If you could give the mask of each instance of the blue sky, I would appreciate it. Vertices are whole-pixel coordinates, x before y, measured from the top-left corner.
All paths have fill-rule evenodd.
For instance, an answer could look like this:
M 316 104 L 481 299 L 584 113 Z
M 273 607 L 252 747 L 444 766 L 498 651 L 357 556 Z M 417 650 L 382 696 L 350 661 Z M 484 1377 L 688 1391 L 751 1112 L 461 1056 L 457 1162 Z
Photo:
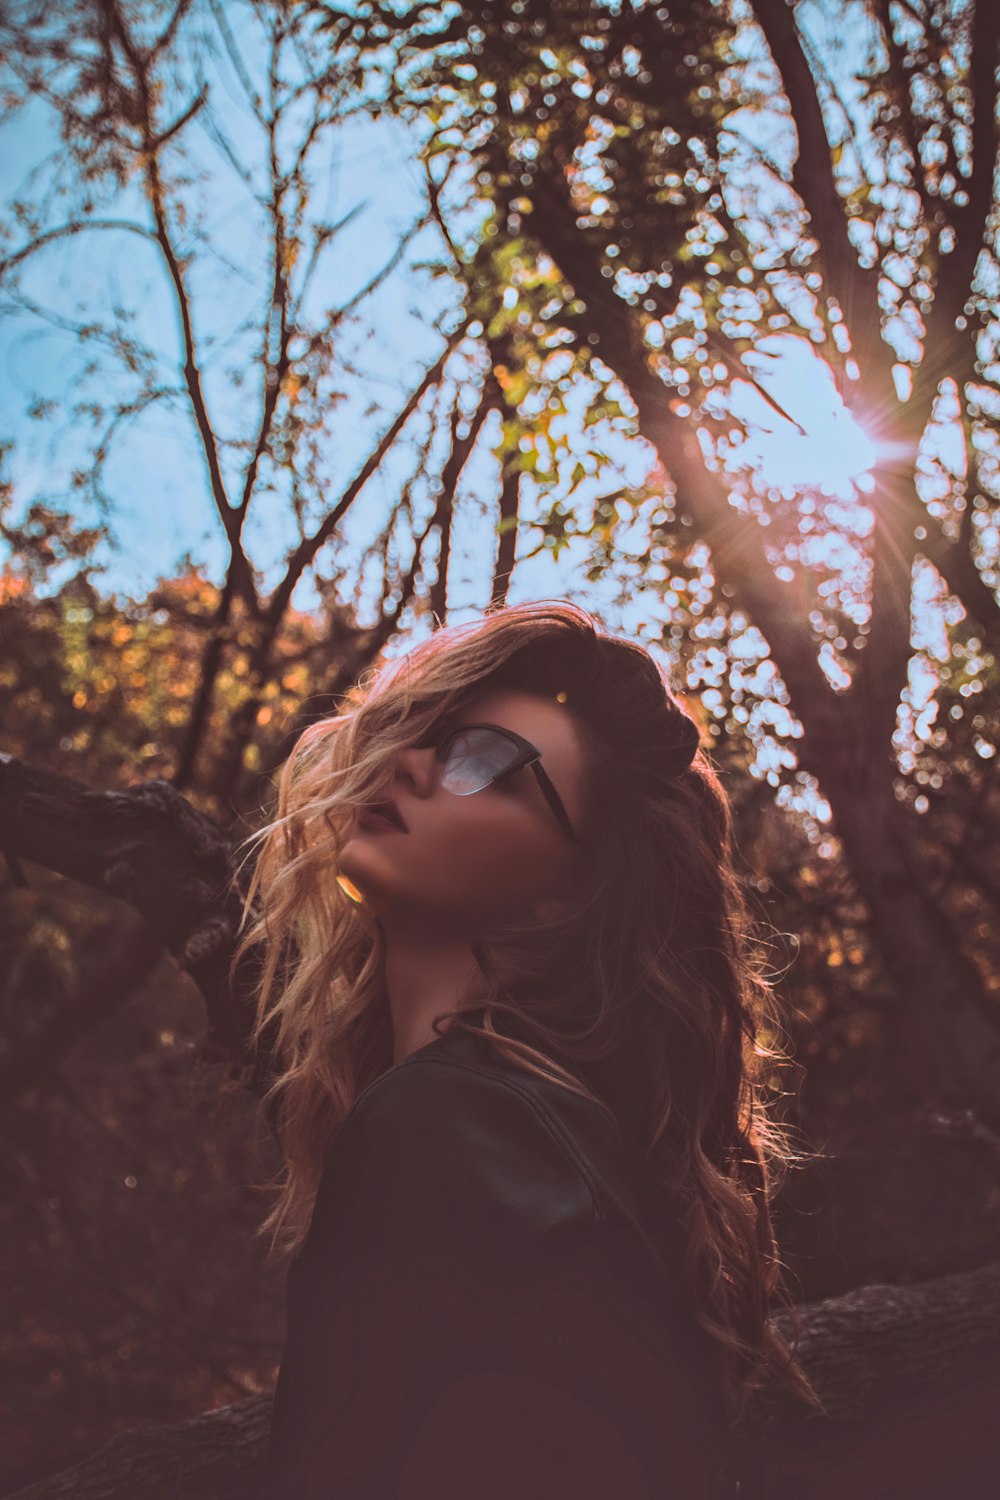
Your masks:
M 184 400 L 143 413 L 123 431 L 114 446 L 105 486 L 114 501 L 110 521 L 119 552 L 108 558 L 107 580 L 112 586 L 142 591 L 187 549 L 217 577 L 227 555 Z M 0 333 L 0 391 L 6 431 L 17 443 L 12 466 L 18 497 L 66 497 L 73 468 L 81 461 L 92 433 L 87 422 L 66 410 L 82 388 L 82 371 L 90 352 L 73 333 L 32 315 L 7 316 Z M 229 359 L 244 357 L 245 391 L 231 391 L 221 369 L 227 341 L 244 318 L 260 311 L 267 264 L 260 221 L 248 196 L 220 166 L 209 141 L 195 142 L 196 157 L 211 176 L 205 227 L 229 265 L 202 260 L 191 276 L 196 327 L 203 351 L 208 396 L 220 433 L 236 437 L 251 432 L 259 367 L 253 356 L 254 337 L 237 339 Z M 134 314 L 134 329 L 161 357 L 165 377 L 175 377 L 182 356 L 177 308 L 156 248 L 127 233 L 94 230 L 40 251 L 23 281 L 31 295 L 61 318 L 87 323 L 119 304 Z M 397 232 L 420 214 L 420 184 L 410 142 L 398 124 L 364 122 L 344 127 L 325 187 L 323 207 L 333 220 L 357 209 L 329 260 L 328 285 L 318 288 L 333 304 L 346 301 L 379 262 L 391 254 Z M 408 308 L 415 286 L 404 270 L 380 291 L 369 315 L 380 336 L 364 349 L 367 384 L 358 401 L 379 400 L 384 416 L 390 417 L 443 344 Z M 6 199 L 23 186 L 36 162 L 60 150 L 48 111 L 34 102 L 5 131 L 1 187 Z M 346 408 L 336 430 L 338 452 L 330 472 L 347 480 L 367 453 L 381 422 L 359 420 Z M 259 561 L 280 553 L 290 540 L 277 517 L 264 519 L 262 505 L 251 521 L 250 544 Z M 127 189 L 111 207 L 114 216 L 149 222 L 139 193 Z M 93 395 L 99 400 L 116 387 L 113 362 L 105 361 Z M 42 421 L 31 421 L 27 412 L 38 399 L 55 401 L 63 409 Z M 427 232 L 411 251 L 410 261 L 433 249 Z
M 259 328 L 269 272 L 264 219 L 220 149 L 220 131 L 259 172 L 262 144 L 231 59 L 219 48 L 209 66 L 214 115 L 194 118 L 183 139 L 197 180 L 190 190 L 191 218 L 211 249 L 198 251 L 189 273 L 208 396 L 217 430 L 226 439 L 248 439 L 259 400 Z M 228 554 L 184 396 L 138 414 L 117 437 L 106 469 L 107 521 L 113 541 L 101 554 L 106 587 L 141 597 L 187 553 L 214 579 L 221 579 Z M 337 348 L 345 372 L 323 456 L 323 499 L 337 498 L 443 347 L 434 323 L 454 319 L 460 301 L 454 282 L 431 276 L 423 263 L 441 261 L 438 231 L 424 228 Z M 127 388 L 105 360 L 95 380 L 84 373 L 90 349 L 74 332 L 30 311 L 9 312 L 0 330 L 1 436 L 15 441 L 10 470 L 20 506 L 39 498 L 73 506 L 87 524 L 96 519 L 92 504 L 72 483 L 73 470 L 86 465 L 93 427 L 72 408 L 81 396 L 106 401 Z M 333 131 L 314 168 L 314 213 L 326 222 L 347 221 L 330 248 L 315 288 L 313 309 L 344 304 L 369 278 L 424 209 L 424 186 L 415 129 L 358 115 Z M 859 514 L 876 449 L 843 409 L 827 367 L 807 340 L 775 335 L 752 373 L 806 431 L 783 422 L 746 381 L 738 384 L 734 406 L 749 430 L 741 455 L 774 487 L 816 486 Z M 24 291 L 58 320 L 86 324 L 122 306 L 136 335 L 156 352 L 166 380 L 176 380 L 181 346 L 177 312 L 162 264 L 150 246 L 131 233 L 93 231 L 42 251 L 22 277 Z M 630 559 L 626 533 L 613 571 L 597 585 L 586 580 L 586 543 L 518 563 L 510 598 L 572 597 L 595 609 L 610 627 L 655 640 L 669 612 L 660 578 L 642 576 Z M 497 468 L 488 447 L 495 430 L 488 426 L 457 495 L 449 596 L 451 618 L 478 613 L 489 597 Z M 36 100 L 0 128 L 0 193 L 32 200 L 65 169 L 65 154 L 47 109 Z M 336 557 L 350 571 L 387 519 L 413 466 L 413 441 L 385 462 L 346 519 Z M 297 534 L 286 494 L 258 497 L 246 533 L 248 551 L 271 584 Z M 847 99 L 856 100 L 862 49 L 843 36 L 839 49 L 825 31 L 822 5 L 803 6 Z M 653 454 L 641 440 L 605 435 L 624 485 L 640 487 L 652 466 Z M 129 185 L 101 211 L 148 225 L 148 209 L 137 186 Z M 251 8 L 225 9 L 252 71 L 255 56 Z M 771 116 L 770 152 L 791 152 L 795 138 Z M 363 620 L 372 613 L 371 581 L 363 580 L 353 599 Z M 426 517 L 434 495 L 416 485 L 414 509 Z M 522 518 L 529 524 L 540 512 L 528 484 Z M 538 542 L 528 524 L 521 534 L 519 557 Z M 747 111 L 750 134 L 764 128 L 760 107 Z M 232 452 L 229 473 L 232 490 L 245 455 Z M 28 415 L 37 401 L 54 403 L 42 421 Z M 305 582 L 294 602 L 307 608 L 314 598 Z M 580 503 L 594 500 L 598 484 L 584 483 Z M 795 728 L 783 708 L 778 736 Z M 749 630 L 748 656 L 763 649 Z
M 142 595 L 187 552 L 214 577 L 220 577 L 228 555 L 184 398 L 145 410 L 121 428 L 105 472 L 113 546 L 102 553 L 108 587 Z M 263 219 L 219 150 L 217 136 L 198 119 L 187 130 L 188 159 L 207 179 L 192 195 L 215 258 L 200 253 L 190 276 L 209 401 L 220 434 L 249 437 L 258 390 L 257 335 L 235 332 L 248 315 L 258 324 L 268 270 Z M 88 387 L 83 371 L 91 350 L 69 330 L 24 313 L 7 317 L 0 331 L 0 391 L 6 434 L 16 442 L 10 467 L 21 504 L 40 497 L 71 504 L 89 521 L 94 511 L 70 477 L 86 464 L 91 425 L 70 409 L 82 392 L 100 400 L 127 386 L 115 378 L 110 360 Z M 455 286 L 417 269 L 420 261 L 441 258 L 438 232 L 428 227 L 413 241 L 402 264 L 370 300 L 364 324 L 347 343 L 345 357 L 359 373 L 333 416 L 328 458 L 329 493 L 339 494 L 443 345 L 432 324 L 458 307 Z M 338 128 L 317 163 L 316 211 L 330 223 L 354 213 L 327 256 L 316 299 L 342 305 L 392 253 L 399 236 L 419 217 L 425 200 L 416 133 L 397 122 L 358 117 Z M 86 324 L 119 305 L 131 313 L 134 332 L 160 356 L 165 377 L 175 379 L 182 349 L 176 307 L 156 248 L 127 233 L 94 230 L 43 250 L 22 278 L 27 292 L 58 317 Z M 805 438 L 779 419 L 747 385 L 739 396 L 740 409 L 754 429 L 745 449 L 776 485 L 802 483 L 818 472 L 837 493 L 850 493 L 852 476 L 871 459 L 870 447 L 840 406 L 826 370 L 806 344 L 785 338 L 773 341 L 776 358 L 754 373 L 808 430 Z M 452 608 L 475 610 L 488 596 L 492 545 L 482 532 L 496 495 L 496 465 L 484 450 L 469 465 L 456 521 Z M 50 112 L 36 100 L 5 126 L 0 157 L 0 192 L 30 198 L 49 172 L 40 164 L 60 158 L 61 148 Z M 249 161 L 262 146 L 229 59 L 219 52 L 211 73 L 218 121 Z M 277 498 L 263 496 L 252 509 L 246 540 L 253 559 L 272 577 L 294 536 L 291 514 Z M 407 475 L 402 452 L 372 480 L 344 528 L 348 546 L 362 547 L 380 526 Z M 582 588 L 583 546 L 523 564 L 515 574 L 514 597 L 532 597 Z M 616 448 L 630 482 L 640 483 L 651 459 L 643 444 Z M 132 185 L 105 212 L 148 224 L 147 207 Z M 245 18 L 237 39 L 252 64 L 255 40 L 243 11 L 229 14 Z M 55 402 L 52 415 L 34 422 L 27 413 L 37 400 Z M 246 384 L 234 391 L 225 376 L 226 364 L 242 367 Z

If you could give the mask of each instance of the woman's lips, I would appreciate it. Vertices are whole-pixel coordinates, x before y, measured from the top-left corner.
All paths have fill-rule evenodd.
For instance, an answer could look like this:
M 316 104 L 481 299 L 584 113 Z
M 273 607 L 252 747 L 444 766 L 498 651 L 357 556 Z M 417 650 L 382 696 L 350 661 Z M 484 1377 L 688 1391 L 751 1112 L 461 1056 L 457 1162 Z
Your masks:
M 400 825 L 381 813 L 366 809 L 360 812 L 357 820 L 360 827 L 376 831 L 384 831 L 407 832 Z

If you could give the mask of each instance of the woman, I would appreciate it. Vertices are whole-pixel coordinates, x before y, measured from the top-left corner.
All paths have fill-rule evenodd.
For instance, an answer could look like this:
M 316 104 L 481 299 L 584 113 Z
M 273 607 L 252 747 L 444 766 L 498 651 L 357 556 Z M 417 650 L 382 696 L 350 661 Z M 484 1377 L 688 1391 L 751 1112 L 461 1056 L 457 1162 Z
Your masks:
M 729 804 L 686 716 L 642 647 L 604 634 L 585 610 L 565 602 L 497 608 L 472 625 L 445 628 L 359 686 L 340 714 L 305 731 L 282 773 L 277 819 L 262 832 L 245 943 L 263 950 L 256 1037 L 274 1047 L 276 1103 L 287 1166 L 281 1196 L 265 1226 L 296 1255 L 288 1275 L 288 1322 L 264 1487 L 275 1500 L 456 1500 L 513 1497 L 720 1500 L 739 1491 L 725 1437 L 753 1385 L 774 1373 L 810 1400 L 809 1386 L 767 1321 L 780 1273 L 768 1208 L 775 1140 L 761 1111 L 759 1030 L 768 989 L 750 945 L 749 919 L 731 862 Z

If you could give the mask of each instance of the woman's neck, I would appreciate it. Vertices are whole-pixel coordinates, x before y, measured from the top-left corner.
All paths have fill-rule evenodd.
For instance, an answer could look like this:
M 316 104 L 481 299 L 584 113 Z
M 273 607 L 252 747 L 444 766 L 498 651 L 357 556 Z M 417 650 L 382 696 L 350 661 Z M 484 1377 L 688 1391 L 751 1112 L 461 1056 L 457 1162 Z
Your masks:
M 385 980 L 393 1026 L 393 1064 L 401 1062 L 414 1051 L 435 1039 L 432 1023 L 436 1016 L 453 1012 L 466 1001 L 471 984 L 480 971 L 468 942 L 419 943 L 396 935 L 387 940 L 385 954 Z

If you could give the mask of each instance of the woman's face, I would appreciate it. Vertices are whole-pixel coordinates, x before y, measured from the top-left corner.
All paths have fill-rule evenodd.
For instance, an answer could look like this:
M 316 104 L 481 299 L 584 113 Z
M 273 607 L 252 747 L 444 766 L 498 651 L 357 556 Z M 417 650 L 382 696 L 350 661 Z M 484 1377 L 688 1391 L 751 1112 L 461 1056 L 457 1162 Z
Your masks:
M 563 831 L 529 766 L 471 795 L 458 795 L 440 786 L 434 745 L 398 752 L 395 782 L 390 792 L 409 831 L 360 826 L 357 818 L 341 854 L 339 871 L 355 886 L 386 931 L 418 939 L 472 939 L 499 918 L 543 914 L 545 903 L 568 893 L 573 874 L 580 864 L 580 850 Z M 584 809 L 584 753 L 576 723 L 567 708 L 552 700 L 509 689 L 486 689 L 448 719 L 448 728 L 464 723 L 486 723 L 513 730 L 539 748 L 542 765 L 564 805 L 573 828 L 580 834 Z

